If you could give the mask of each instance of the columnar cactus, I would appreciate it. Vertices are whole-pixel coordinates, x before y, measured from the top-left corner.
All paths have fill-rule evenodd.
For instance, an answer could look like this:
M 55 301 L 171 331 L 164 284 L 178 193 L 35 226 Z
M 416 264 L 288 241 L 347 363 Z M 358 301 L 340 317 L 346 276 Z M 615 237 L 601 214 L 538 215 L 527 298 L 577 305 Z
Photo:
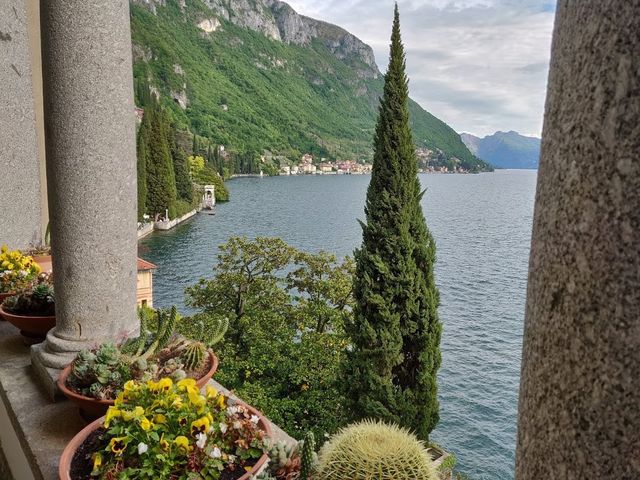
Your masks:
M 366 479 L 387 480 L 433 480 L 437 478 L 433 468 L 431 458 L 424 444 L 406 430 L 394 425 L 386 424 L 382 422 L 366 420 L 345 428 L 324 445 L 319 454 L 318 477 L 323 480 Z
M 300 480 L 309 480 L 314 469 L 316 461 L 315 446 L 315 441 L 313 432 L 309 431 L 306 434 L 302 442 L 302 446 L 300 454 L 301 458 Z

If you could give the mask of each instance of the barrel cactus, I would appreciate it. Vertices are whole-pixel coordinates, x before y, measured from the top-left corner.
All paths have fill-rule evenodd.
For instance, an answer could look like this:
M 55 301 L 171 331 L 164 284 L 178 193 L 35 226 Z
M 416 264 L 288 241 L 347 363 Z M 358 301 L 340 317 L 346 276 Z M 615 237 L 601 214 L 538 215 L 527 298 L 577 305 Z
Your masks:
M 437 480 L 430 456 L 424 444 L 406 430 L 396 426 L 377 421 L 366 420 L 345 428 L 324 445 L 319 454 L 318 478 L 322 480 Z
M 184 350 L 181 356 L 183 362 L 186 369 L 191 371 L 195 371 L 201 368 L 205 364 L 206 346 L 201 342 L 192 342 L 187 345 Z

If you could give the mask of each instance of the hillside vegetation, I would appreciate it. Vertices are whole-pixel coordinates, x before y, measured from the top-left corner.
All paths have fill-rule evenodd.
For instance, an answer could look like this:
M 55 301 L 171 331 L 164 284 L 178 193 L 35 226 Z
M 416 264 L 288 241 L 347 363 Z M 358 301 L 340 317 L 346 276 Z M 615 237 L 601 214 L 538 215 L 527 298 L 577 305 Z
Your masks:
M 229 21 L 198 0 L 188 1 L 181 7 L 176 0 L 150 0 L 150 4 L 133 2 L 131 6 L 132 35 L 134 46 L 134 75 L 136 83 L 144 83 L 158 91 L 176 126 L 210 140 L 211 144 L 224 144 L 230 151 L 263 153 L 264 149 L 294 159 L 307 152 L 317 157 L 370 160 L 372 156 L 373 131 L 383 80 L 375 65 L 357 53 L 338 55 L 329 46 L 332 40 L 327 36 L 348 34 L 337 27 L 308 19 L 322 26 L 321 37 L 312 38 L 304 45 L 270 38 L 261 32 L 237 25 L 240 13 Z M 461 160 L 463 166 L 471 170 L 485 169 L 486 165 L 469 152 L 455 131 L 411 101 L 411 121 L 417 146 L 440 150 Z M 265 0 L 247 0 L 260 12 L 273 17 L 273 2 L 262 4 Z M 275 2 L 281 10 L 286 7 L 290 16 L 292 11 L 286 4 Z M 199 28 L 202 21 L 209 21 L 211 28 Z M 233 9 L 231 2 L 225 8 Z

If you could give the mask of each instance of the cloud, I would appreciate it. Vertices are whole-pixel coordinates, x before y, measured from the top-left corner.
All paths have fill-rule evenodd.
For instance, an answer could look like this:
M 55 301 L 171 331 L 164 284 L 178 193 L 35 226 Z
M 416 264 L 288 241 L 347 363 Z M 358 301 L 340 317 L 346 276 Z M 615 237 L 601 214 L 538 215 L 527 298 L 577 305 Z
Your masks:
M 399 0 L 403 39 L 407 55 L 407 69 L 412 97 L 425 108 L 457 130 L 483 135 L 498 131 L 516 130 L 526 134 L 539 135 L 541 131 L 555 3 L 548 0 Z M 324 2 L 309 0 L 289 0 L 290 4 L 300 13 L 340 25 L 373 47 L 380 70 L 386 69 L 393 5 L 392 0 L 331 0 Z

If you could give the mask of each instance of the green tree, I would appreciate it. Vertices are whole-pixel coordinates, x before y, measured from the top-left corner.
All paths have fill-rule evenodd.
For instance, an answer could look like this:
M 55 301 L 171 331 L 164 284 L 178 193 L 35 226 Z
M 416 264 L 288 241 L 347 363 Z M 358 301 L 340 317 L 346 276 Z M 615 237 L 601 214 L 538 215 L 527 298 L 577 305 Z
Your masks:
M 167 113 L 157 103 L 146 107 L 145 116 L 149 115 L 150 131 L 147 140 L 148 160 L 146 165 L 147 175 L 147 190 L 146 205 L 148 213 L 153 215 L 164 214 L 167 209 L 171 218 L 174 214 L 177 193 L 173 163 L 168 139 L 169 121 Z
M 362 223 L 363 241 L 361 248 L 355 252 L 356 272 L 354 283 L 355 310 L 353 322 L 347 322 L 346 330 L 351 342 L 343 367 L 343 379 L 350 412 L 356 418 L 373 417 L 395 422 L 410 428 L 426 442 L 439 419 L 436 376 L 442 359 L 439 348 L 441 328 L 437 313 L 439 295 L 434 279 L 435 243 L 427 228 L 420 203 L 422 194 L 417 174 L 417 166 L 409 120 L 408 99 L 408 82 L 405 72 L 405 55 L 401 39 L 398 9 L 396 4 L 391 41 L 391 51 L 375 134 L 373 171 L 367 194 L 365 210 L 366 223 Z
M 142 220 L 144 215 L 147 211 L 146 196 L 147 198 L 147 165 L 149 161 L 149 156 L 148 145 L 150 132 L 151 114 L 145 113 L 140 127 L 138 131 L 137 146 L 137 187 L 138 209 L 138 219 Z
M 347 345 L 342 327 L 343 319 L 351 314 L 352 262 L 338 262 L 335 257 L 327 253 L 311 254 L 298 251 L 278 238 L 257 237 L 254 241 L 233 236 L 220 249 L 212 280 L 203 279 L 196 285 L 186 290 L 190 305 L 202 308 L 214 318 L 221 315 L 230 319 L 230 328 L 218 351 L 221 361 L 217 377 L 219 381 L 258 408 L 289 433 L 299 439 L 310 428 L 320 440 L 328 433 L 333 433 L 344 424 L 343 397 L 338 385 L 339 367 Z M 332 322 L 330 328 L 316 329 L 316 312 L 321 312 L 325 322 Z M 180 322 L 188 336 L 191 322 Z M 307 297 L 311 303 L 300 302 L 301 297 Z M 327 312 L 337 313 L 327 321 Z M 325 300 L 325 309 L 317 304 Z

